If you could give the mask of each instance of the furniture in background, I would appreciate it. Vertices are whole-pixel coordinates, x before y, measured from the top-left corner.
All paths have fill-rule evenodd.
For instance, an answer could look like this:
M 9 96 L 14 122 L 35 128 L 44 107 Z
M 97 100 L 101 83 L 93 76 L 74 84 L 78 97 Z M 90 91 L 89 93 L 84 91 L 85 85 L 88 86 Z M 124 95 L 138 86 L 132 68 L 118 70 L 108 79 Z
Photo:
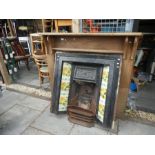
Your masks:
M 72 32 L 72 20 L 71 19 L 55 19 L 54 22 L 55 23 L 55 30 L 56 30 L 56 32 L 59 32 L 62 31 L 62 32 L 65 31 L 65 32 Z M 66 30 L 66 27 L 70 28 L 68 29 L 68 31 Z M 59 29 L 62 28 L 62 30 Z M 63 27 L 65 27 L 63 28 Z M 65 28 L 65 29 L 64 28 Z
M 14 79 L 14 73 L 17 72 L 17 66 L 15 62 L 15 57 L 14 59 L 13 51 L 9 42 L 7 38 L 1 38 L 0 41 L 0 71 L 5 83 L 6 84 L 10 84 L 13 79 Z M 11 79 L 12 77 L 12 80 Z
M 33 33 L 38 31 L 35 29 L 38 29 L 34 26 L 36 26 L 35 21 L 34 19 L 16 19 L 15 21 L 15 25 L 18 38 L 19 37 L 28 37 L 30 33 Z
M 37 34 L 36 34 L 31 37 L 31 41 L 32 55 L 37 66 L 38 70 L 39 77 L 40 83 L 40 85 L 43 84 L 44 78 L 49 78 L 49 73 L 48 69 L 47 58 L 43 42 L 43 37 L 41 35 Z
M 53 20 L 51 19 L 42 19 L 42 24 L 43 32 L 53 32 Z
M 31 55 L 31 50 L 30 46 L 29 37 L 18 37 L 20 43 L 23 47 L 26 52 Z
M 3 84 L 4 82 L 3 76 L 2 75 L 0 70 L 0 74 Z
M 4 57 L 2 53 L 2 49 L 1 51 L 2 48 L 0 48 L 0 74 L 2 77 L 2 81 L 7 85 L 9 85 L 11 82 L 11 77 L 9 75 L 5 62 Z
M 1 19 L 0 22 L 0 36 L 3 37 L 16 36 L 17 34 L 16 33 L 15 24 L 13 20 L 9 19 Z
M 43 41 L 43 37 L 37 33 L 35 35 L 31 36 L 30 41 L 31 39 L 31 51 L 32 55 L 35 54 L 36 50 L 37 52 L 38 50 L 43 52 L 43 54 L 47 54 L 45 52 L 45 46 Z
M 8 38 L 10 42 L 15 55 L 14 57 L 17 65 L 19 69 L 19 65 L 20 61 L 24 61 L 26 66 L 28 70 L 30 70 L 29 65 L 29 61 L 30 55 L 25 53 L 24 49 L 20 43 L 18 39 L 19 38 L 11 37 L 9 38 Z
M 49 78 L 48 66 L 47 61 L 45 53 L 44 55 L 42 51 L 35 51 L 35 53 L 33 53 L 33 57 L 37 66 L 39 74 L 40 85 L 43 84 L 44 78 Z

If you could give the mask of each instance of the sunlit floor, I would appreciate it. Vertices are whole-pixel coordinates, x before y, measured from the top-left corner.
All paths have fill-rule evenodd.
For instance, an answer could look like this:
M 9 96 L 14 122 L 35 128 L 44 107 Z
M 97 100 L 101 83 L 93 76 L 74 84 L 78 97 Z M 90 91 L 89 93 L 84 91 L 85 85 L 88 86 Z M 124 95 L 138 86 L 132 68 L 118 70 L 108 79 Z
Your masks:
M 30 66 L 30 70 L 27 70 L 26 66 L 22 61 L 19 65 L 19 69 L 20 68 L 16 74 L 15 73 L 14 79 L 15 77 L 15 82 L 18 83 L 31 86 L 36 88 L 40 88 L 41 86 L 41 88 L 46 90 L 47 88 L 47 90 L 50 89 L 50 84 L 48 79 L 46 78 L 44 79 L 44 83 L 40 85 L 39 77 L 38 74 L 38 70 L 36 64 L 32 61 L 30 61 L 29 66 Z

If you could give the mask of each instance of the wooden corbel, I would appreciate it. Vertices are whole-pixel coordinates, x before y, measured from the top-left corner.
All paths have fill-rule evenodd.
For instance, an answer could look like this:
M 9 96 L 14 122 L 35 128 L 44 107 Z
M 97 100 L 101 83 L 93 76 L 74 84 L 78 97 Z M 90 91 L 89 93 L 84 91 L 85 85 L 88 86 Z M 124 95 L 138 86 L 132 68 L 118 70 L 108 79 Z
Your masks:
M 43 36 L 43 42 L 45 50 L 45 52 L 46 56 L 49 52 L 47 45 L 48 45 L 47 39 L 49 39 L 47 37 Z
M 138 37 L 135 37 L 134 39 L 133 46 L 131 52 L 131 54 L 130 59 L 133 60 L 135 55 L 135 50 L 137 49 L 138 45 Z
M 123 49 L 123 59 L 126 59 L 128 47 L 128 37 L 125 37 Z

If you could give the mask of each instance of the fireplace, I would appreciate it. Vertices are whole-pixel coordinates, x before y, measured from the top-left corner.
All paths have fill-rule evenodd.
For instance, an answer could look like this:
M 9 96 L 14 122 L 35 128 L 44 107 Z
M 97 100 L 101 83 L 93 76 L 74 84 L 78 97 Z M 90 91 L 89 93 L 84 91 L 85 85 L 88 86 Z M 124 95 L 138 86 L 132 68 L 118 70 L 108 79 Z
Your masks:
M 69 121 L 78 124 L 89 127 L 93 126 L 95 122 L 97 122 L 106 127 L 111 127 L 113 117 L 115 100 L 116 98 L 117 89 L 119 77 L 119 71 L 121 60 L 121 55 L 116 55 L 96 54 L 78 53 L 56 52 L 55 59 L 54 84 L 53 88 L 52 103 L 52 112 L 57 114 L 67 112 Z

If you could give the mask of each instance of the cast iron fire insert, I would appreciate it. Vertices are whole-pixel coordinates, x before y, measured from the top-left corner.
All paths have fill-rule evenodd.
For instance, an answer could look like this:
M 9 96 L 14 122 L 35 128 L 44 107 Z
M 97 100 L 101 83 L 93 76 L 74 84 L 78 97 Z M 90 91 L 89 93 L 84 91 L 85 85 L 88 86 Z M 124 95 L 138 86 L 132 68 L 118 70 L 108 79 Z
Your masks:
M 57 52 L 55 57 L 56 59 L 54 77 L 54 81 L 52 97 L 52 112 L 57 114 L 67 112 L 69 116 L 69 120 L 75 123 L 90 127 L 93 126 L 95 121 L 100 122 L 103 126 L 107 127 L 111 127 L 113 116 L 114 107 L 117 90 L 121 57 L 120 55 L 82 54 L 84 53 L 67 53 Z

